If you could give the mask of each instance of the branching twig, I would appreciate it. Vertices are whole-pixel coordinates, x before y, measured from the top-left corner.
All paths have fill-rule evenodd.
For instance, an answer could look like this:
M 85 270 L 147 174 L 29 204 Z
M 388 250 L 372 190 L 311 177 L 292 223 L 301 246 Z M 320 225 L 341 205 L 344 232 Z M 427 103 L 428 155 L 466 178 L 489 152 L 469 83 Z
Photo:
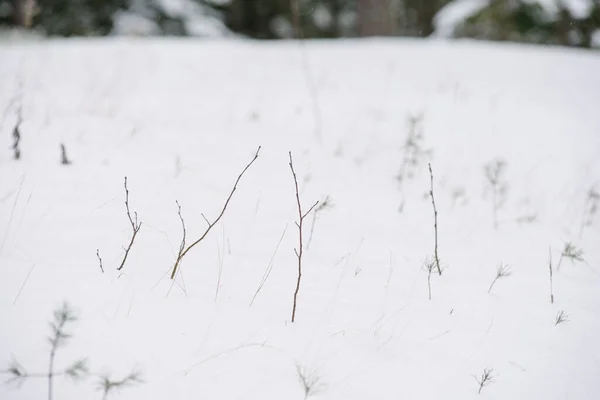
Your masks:
M 488 290 L 488 293 L 490 293 L 492 289 L 492 288 L 498 279 L 510 276 L 511 274 L 510 267 L 501 263 L 498 267 L 497 270 L 496 275 L 490 286 Z
M 208 226 L 203 234 L 195 241 L 186 247 L 185 244 L 185 236 L 182 241 L 178 255 L 171 274 L 170 279 L 174 279 L 180 263 L 185 255 L 194 247 L 203 240 L 204 240 L 213 227 L 218 223 L 223 216 L 231 200 L 239 182 L 245 173 L 256 160 L 258 158 L 261 146 L 259 146 L 254 156 L 238 176 L 230 193 L 222 208 L 220 213 L 216 219 L 212 222 L 205 218 Z M 183 224 L 183 220 L 180 215 L 182 222 Z M 184 230 L 184 237 L 185 235 L 185 228 Z
M 583 249 L 578 248 L 570 242 L 566 242 L 562 252 L 557 266 L 557 270 L 559 270 L 562 263 L 563 259 L 568 258 L 572 263 L 576 262 L 584 262 L 583 253 Z
M 430 301 L 432 299 L 431 290 L 431 278 L 432 272 L 435 268 L 436 264 L 435 260 L 432 261 L 428 259 L 426 259 L 423 265 L 426 270 L 427 270 L 428 274 L 427 278 L 428 288 L 428 297 Z
M 48 371 L 44 373 L 28 373 L 24 367 L 15 360 L 13 360 L 8 369 L 3 373 L 10 375 L 9 382 L 15 382 L 19 385 L 29 378 L 44 378 L 48 380 L 48 400 L 52 400 L 53 396 L 53 389 L 54 377 L 63 376 L 76 380 L 82 379 L 88 374 L 87 359 L 81 359 L 77 360 L 68 367 L 60 371 L 55 371 L 54 363 L 57 350 L 61 347 L 65 346 L 72 335 L 65 331 L 66 325 L 77 320 L 73 312 L 66 302 L 59 309 L 54 310 L 54 319 L 50 324 L 51 330 L 51 334 L 48 338 L 50 345 L 50 350 Z
M 430 188 L 430 194 L 432 202 L 434 214 L 434 225 L 435 239 L 434 258 L 435 264 L 438 272 L 441 277 L 442 271 L 440 265 L 438 254 L 438 220 L 437 218 L 438 214 L 436 206 L 434 197 L 433 182 L 433 174 L 431 164 L 429 164 L 430 180 L 431 185 Z
M 473 376 L 479 385 L 478 395 L 479 394 L 480 394 L 483 387 L 495 382 L 495 377 L 493 374 L 493 369 L 489 368 L 484 368 L 484 370 L 480 378 L 474 375 Z
M 562 310 L 560 310 L 557 314 L 555 321 L 555 326 L 556 326 L 564 322 L 568 322 L 569 321 L 568 314 L 566 313 Z
M 320 377 L 315 372 L 307 373 L 300 365 L 296 365 L 298 376 L 304 392 L 304 400 L 306 400 L 311 396 L 325 389 L 325 386 Z
M 297 305 L 297 296 L 300 288 L 302 272 L 303 241 L 303 222 L 307 215 L 318 205 L 319 201 L 315 202 L 306 213 L 303 213 L 300 198 L 297 177 L 293 165 L 292 154 L 290 150 L 289 155 L 289 164 L 294 180 L 295 190 L 298 212 L 299 220 L 296 224 L 299 230 L 299 245 L 298 249 L 294 249 L 298 262 L 298 273 L 296 287 L 293 299 L 293 306 L 291 320 L 293 323 L 295 320 L 295 316 Z
M 97 385 L 99 390 L 103 392 L 102 400 L 106 400 L 111 392 L 120 390 L 127 387 L 136 385 L 144 382 L 139 371 L 134 370 L 122 379 L 118 380 L 111 380 L 108 375 L 104 375 L 100 376 Z
M 124 257 L 120 265 L 116 270 L 121 270 L 124 266 L 137 234 L 142 226 L 142 222 L 138 223 L 138 219 L 137 212 L 134 211 L 135 220 L 133 219 L 130 212 L 129 203 L 129 192 L 127 186 L 127 177 L 125 177 L 124 182 L 125 191 L 126 195 L 125 203 L 126 207 L 127 215 L 132 228 L 133 233 L 129 244 L 125 251 Z

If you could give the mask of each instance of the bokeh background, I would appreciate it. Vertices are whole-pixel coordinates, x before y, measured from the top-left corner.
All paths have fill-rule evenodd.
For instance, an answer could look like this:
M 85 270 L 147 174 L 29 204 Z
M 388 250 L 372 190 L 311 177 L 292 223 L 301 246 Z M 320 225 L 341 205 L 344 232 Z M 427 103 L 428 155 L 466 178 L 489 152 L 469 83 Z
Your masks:
M 600 48 L 600 0 L 0 0 L 0 23 L 3 33 L 39 36 L 104 36 L 108 35 L 221 37 L 238 36 L 260 39 L 365 37 L 375 36 L 470 38 L 485 40 L 521 42 L 593 48 Z

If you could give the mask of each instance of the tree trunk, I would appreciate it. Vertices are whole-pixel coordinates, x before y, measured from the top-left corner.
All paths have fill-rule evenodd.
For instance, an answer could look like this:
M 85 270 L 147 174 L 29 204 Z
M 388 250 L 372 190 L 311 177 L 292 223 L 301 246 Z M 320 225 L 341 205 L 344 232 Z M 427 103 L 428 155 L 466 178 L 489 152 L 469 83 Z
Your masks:
M 391 12 L 391 0 L 357 0 L 356 4 L 357 18 L 357 32 L 359 36 L 390 36 L 394 34 L 394 23 Z

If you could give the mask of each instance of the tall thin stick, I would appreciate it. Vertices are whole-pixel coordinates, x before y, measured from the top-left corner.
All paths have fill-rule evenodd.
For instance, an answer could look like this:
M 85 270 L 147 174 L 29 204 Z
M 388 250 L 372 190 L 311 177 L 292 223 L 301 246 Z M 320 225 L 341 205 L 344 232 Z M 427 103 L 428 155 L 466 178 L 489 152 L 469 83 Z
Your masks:
M 138 224 L 138 219 L 137 212 L 134 212 L 135 219 L 133 219 L 130 212 L 129 201 L 129 193 L 127 185 L 127 177 L 125 177 L 124 182 L 125 191 L 126 195 L 125 203 L 126 207 L 127 215 L 132 228 L 133 233 L 130 242 L 128 246 L 125 250 L 125 254 L 123 259 L 120 265 L 116 270 L 121 270 L 124 266 L 135 239 L 142 225 L 141 221 Z
M 175 263 L 171 274 L 170 279 L 174 279 L 182 259 L 190 250 L 203 240 L 205 239 L 208 234 L 223 216 L 231 200 L 239 182 L 245 173 L 256 160 L 258 157 L 262 146 L 259 146 L 254 156 L 238 176 L 230 193 L 222 208 L 220 213 L 216 219 L 212 222 L 204 217 L 208 225 L 207 229 L 205 231 L 201 236 L 201 237 L 185 248 L 185 224 L 184 227 L 184 237 Z
M 434 214 L 434 224 L 435 240 L 434 255 L 434 259 L 438 273 L 439 273 L 440 277 L 442 273 L 439 260 L 438 253 L 438 222 L 437 218 L 438 214 L 436 206 L 434 197 L 433 182 L 433 176 L 431 164 L 429 162 L 430 181 L 431 185 L 430 190 L 430 194 L 432 202 Z
M 294 180 L 296 197 L 299 220 L 296 224 L 299 230 L 299 245 L 298 249 L 294 249 L 298 262 L 298 273 L 296 287 L 294 294 L 291 321 L 295 323 L 295 317 L 297 305 L 297 298 L 299 291 L 301 282 L 302 272 L 303 241 L 303 223 L 306 216 L 318 205 L 319 201 L 315 202 L 306 213 L 303 213 L 300 198 L 297 177 L 293 165 L 292 154 L 290 150 L 289 155 L 289 164 Z

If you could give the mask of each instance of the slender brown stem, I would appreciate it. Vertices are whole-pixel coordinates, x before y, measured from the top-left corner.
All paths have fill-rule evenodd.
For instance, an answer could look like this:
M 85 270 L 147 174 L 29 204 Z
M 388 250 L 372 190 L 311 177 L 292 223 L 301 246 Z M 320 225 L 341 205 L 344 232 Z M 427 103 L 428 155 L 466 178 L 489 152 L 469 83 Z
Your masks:
M 170 279 L 174 279 L 182 259 L 190 250 L 203 240 L 204 240 L 213 227 L 218 223 L 223 216 L 237 188 L 237 186 L 243 176 L 250 167 L 256 160 L 258 157 L 262 146 L 259 146 L 254 156 L 238 176 L 228 197 L 217 218 L 212 222 L 205 218 L 205 219 L 208 224 L 207 228 L 201 237 L 185 248 L 185 224 L 184 227 L 184 240 L 183 240 L 175 263 L 171 274 Z M 179 214 L 182 222 L 183 224 L 183 219 L 181 218 L 181 214 Z
M 430 182 L 431 186 L 430 187 L 430 194 L 432 202 L 434 214 L 434 232 L 435 238 L 434 257 L 436 265 L 437 271 L 441 277 L 442 271 L 440 265 L 438 253 L 438 214 L 434 197 L 433 182 L 433 175 L 431 165 L 429 162 Z
M 299 190 L 297 178 L 293 165 L 292 154 L 290 150 L 289 155 L 289 165 L 293 176 L 295 188 L 296 199 L 297 203 L 299 220 L 296 224 L 299 231 L 299 245 L 298 249 L 294 249 L 298 262 L 298 273 L 295 291 L 294 294 L 291 321 L 295 323 L 295 317 L 297 305 L 297 297 L 300 289 L 302 274 L 303 239 L 303 226 L 304 220 L 317 205 L 319 201 L 315 202 L 306 213 L 303 213 L 299 194 Z
M 131 216 L 129 204 L 129 193 L 127 185 L 127 177 L 125 177 L 124 182 L 125 191 L 126 195 L 125 203 L 126 207 L 127 215 L 132 228 L 133 233 L 130 242 L 128 246 L 125 250 L 125 254 L 123 259 L 120 265 L 116 270 L 121 270 L 124 266 L 130 251 L 132 247 L 136 237 L 143 223 L 138 222 L 137 212 L 134 212 L 135 219 Z

